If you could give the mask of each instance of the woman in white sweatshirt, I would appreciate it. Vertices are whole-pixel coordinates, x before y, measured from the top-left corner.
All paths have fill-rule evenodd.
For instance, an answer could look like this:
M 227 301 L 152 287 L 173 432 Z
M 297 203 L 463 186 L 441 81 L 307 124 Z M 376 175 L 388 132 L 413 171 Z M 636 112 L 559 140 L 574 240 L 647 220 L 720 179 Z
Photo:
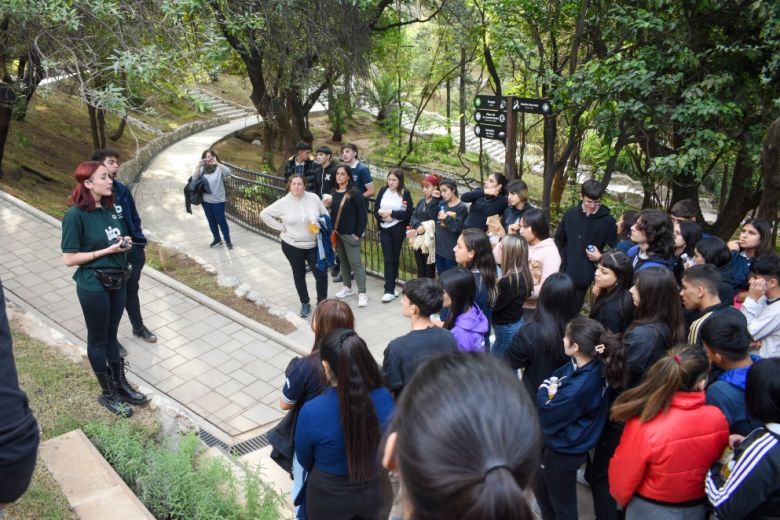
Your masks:
M 300 317 L 308 317 L 312 311 L 305 278 L 307 261 L 316 280 L 317 303 L 327 298 L 327 272 L 317 268 L 317 234 L 319 230 L 318 218 L 322 215 L 328 215 L 328 210 L 316 194 L 305 191 L 306 180 L 302 174 L 292 174 L 288 180 L 288 193 L 283 197 L 261 211 L 260 217 L 265 224 L 271 228 L 279 231 L 282 242 L 282 250 L 292 269 L 295 286 L 301 302 Z
M 550 236 L 549 223 L 544 213 L 536 208 L 531 208 L 523 214 L 518 225 L 518 233 L 525 238 L 529 245 L 529 265 L 533 282 L 533 290 L 530 297 L 526 299 L 523 305 L 525 317 L 536 309 L 539 292 L 543 283 L 550 275 L 559 271 L 561 264 L 561 259 L 559 251 L 554 241 Z

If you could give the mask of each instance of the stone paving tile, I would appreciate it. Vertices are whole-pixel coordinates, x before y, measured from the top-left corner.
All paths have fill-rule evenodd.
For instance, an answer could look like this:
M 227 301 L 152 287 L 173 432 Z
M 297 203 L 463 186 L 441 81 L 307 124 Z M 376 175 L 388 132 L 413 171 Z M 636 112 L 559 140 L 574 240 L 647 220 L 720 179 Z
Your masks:
M 193 401 L 211 391 L 209 387 L 196 380 L 184 378 L 186 382 L 170 390 L 169 394 L 174 398 L 186 406 Z
M 227 382 L 216 388 L 217 392 L 224 396 L 229 397 L 242 389 L 245 385 L 232 378 L 230 378 Z
M 219 410 L 230 404 L 230 401 L 226 398 L 214 392 L 210 392 L 194 400 L 192 403 L 193 404 L 198 406 L 207 412 L 207 416 L 215 414 Z
M 263 381 L 256 381 L 246 386 L 243 390 L 243 392 L 258 401 L 259 401 L 271 391 L 273 390 L 273 387 Z
M 197 378 L 199 376 L 213 369 L 211 366 L 199 359 L 190 359 L 189 361 L 177 367 L 176 372 L 179 376 L 184 378 L 185 380 Z
M 248 408 L 253 405 L 257 400 L 242 391 L 237 391 L 230 397 L 231 401 L 239 406 L 243 408 Z
M 274 422 L 282 418 L 284 414 L 277 408 L 273 408 L 261 403 L 257 403 L 252 407 L 245 411 L 242 415 L 258 424 L 263 425 Z
M 197 377 L 199 381 L 213 389 L 218 388 L 232 380 L 231 377 L 219 371 L 214 370 L 210 370 Z
M 173 374 L 166 379 L 159 382 L 155 385 L 156 388 L 165 393 L 170 393 L 175 388 L 183 384 L 186 381 L 177 375 Z
M 228 421 L 235 416 L 245 411 L 245 408 L 241 407 L 231 401 L 227 404 L 222 407 L 214 412 L 214 415 L 221 421 Z

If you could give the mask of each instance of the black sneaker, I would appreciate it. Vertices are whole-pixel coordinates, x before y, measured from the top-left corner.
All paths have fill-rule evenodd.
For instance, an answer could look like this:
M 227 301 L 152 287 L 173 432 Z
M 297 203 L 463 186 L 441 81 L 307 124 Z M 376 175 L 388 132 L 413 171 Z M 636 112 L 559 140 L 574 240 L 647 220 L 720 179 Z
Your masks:
M 126 358 L 128 355 L 128 353 L 126 349 L 121 344 L 119 347 L 119 354 L 121 358 Z
M 311 313 L 311 307 L 310 303 L 303 303 L 301 307 L 299 315 L 300 315 L 300 317 L 304 318 L 308 317 Z
M 343 278 L 341 274 L 339 274 L 332 279 L 333 283 L 339 283 L 343 282 Z
M 146 326 L 142 326 L 141 329 L 135 330 L 135 328 L 132 332 L 134 336 L 139 337 L 145 341 L 151 343 L 157 342 L 157 338 Z
M 227 249 L 231 250 L 233 249 L 233 245 L 231 241 L 227 241 L 226 244 Z
M 210 245 L 211 248 L 215 247 L 222 244 L 224 242 L 220 239 L 216 239 L 218 240 L 214 240 Z

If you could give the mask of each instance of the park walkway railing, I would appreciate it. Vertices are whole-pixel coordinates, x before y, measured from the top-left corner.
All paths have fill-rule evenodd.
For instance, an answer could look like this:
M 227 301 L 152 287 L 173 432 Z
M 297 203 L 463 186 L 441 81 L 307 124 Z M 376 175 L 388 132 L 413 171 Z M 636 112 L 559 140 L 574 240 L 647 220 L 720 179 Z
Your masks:
M 226 215 L 234 222 L 265 237 L 280 241 L 278 232 L 265 225 L 259 216 L 262 209 L 285 195 L 287 191 L 284 178 L 276 175 L 248 170 L 229 163 L 223 163 L 231 169 L 231 175 L 226 181 Z M 375 199 L 371 198 L 367 200 L 368 210 L 368 225 L 362 241 L 362 254 L 364 265 L 370 274 L 382 277 L 384 270 L 384 265 L 378 227 L 373 214 Z M 399 270 L 399 279 L 404 281 L 416 278 L 416 266 L 412 249 L 406 240 L 402 249 Z

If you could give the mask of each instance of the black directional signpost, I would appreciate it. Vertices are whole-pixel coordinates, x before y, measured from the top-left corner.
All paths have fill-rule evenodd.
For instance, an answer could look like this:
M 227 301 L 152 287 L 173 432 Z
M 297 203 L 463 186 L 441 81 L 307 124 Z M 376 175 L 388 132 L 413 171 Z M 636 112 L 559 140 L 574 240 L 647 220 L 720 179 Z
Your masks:
M 479 95 L 474 98 L 476 124 L 474 130 L 476 137 L 501 141 L 506 145 L 505 164 L 505 174 L 510 181 L 516 178 L 517 113 L 534 113 L 548 116 L 553 112 L 550 100 L 540 99 L 522 98 L 510 96 L 506 97 L 483 95 Z

